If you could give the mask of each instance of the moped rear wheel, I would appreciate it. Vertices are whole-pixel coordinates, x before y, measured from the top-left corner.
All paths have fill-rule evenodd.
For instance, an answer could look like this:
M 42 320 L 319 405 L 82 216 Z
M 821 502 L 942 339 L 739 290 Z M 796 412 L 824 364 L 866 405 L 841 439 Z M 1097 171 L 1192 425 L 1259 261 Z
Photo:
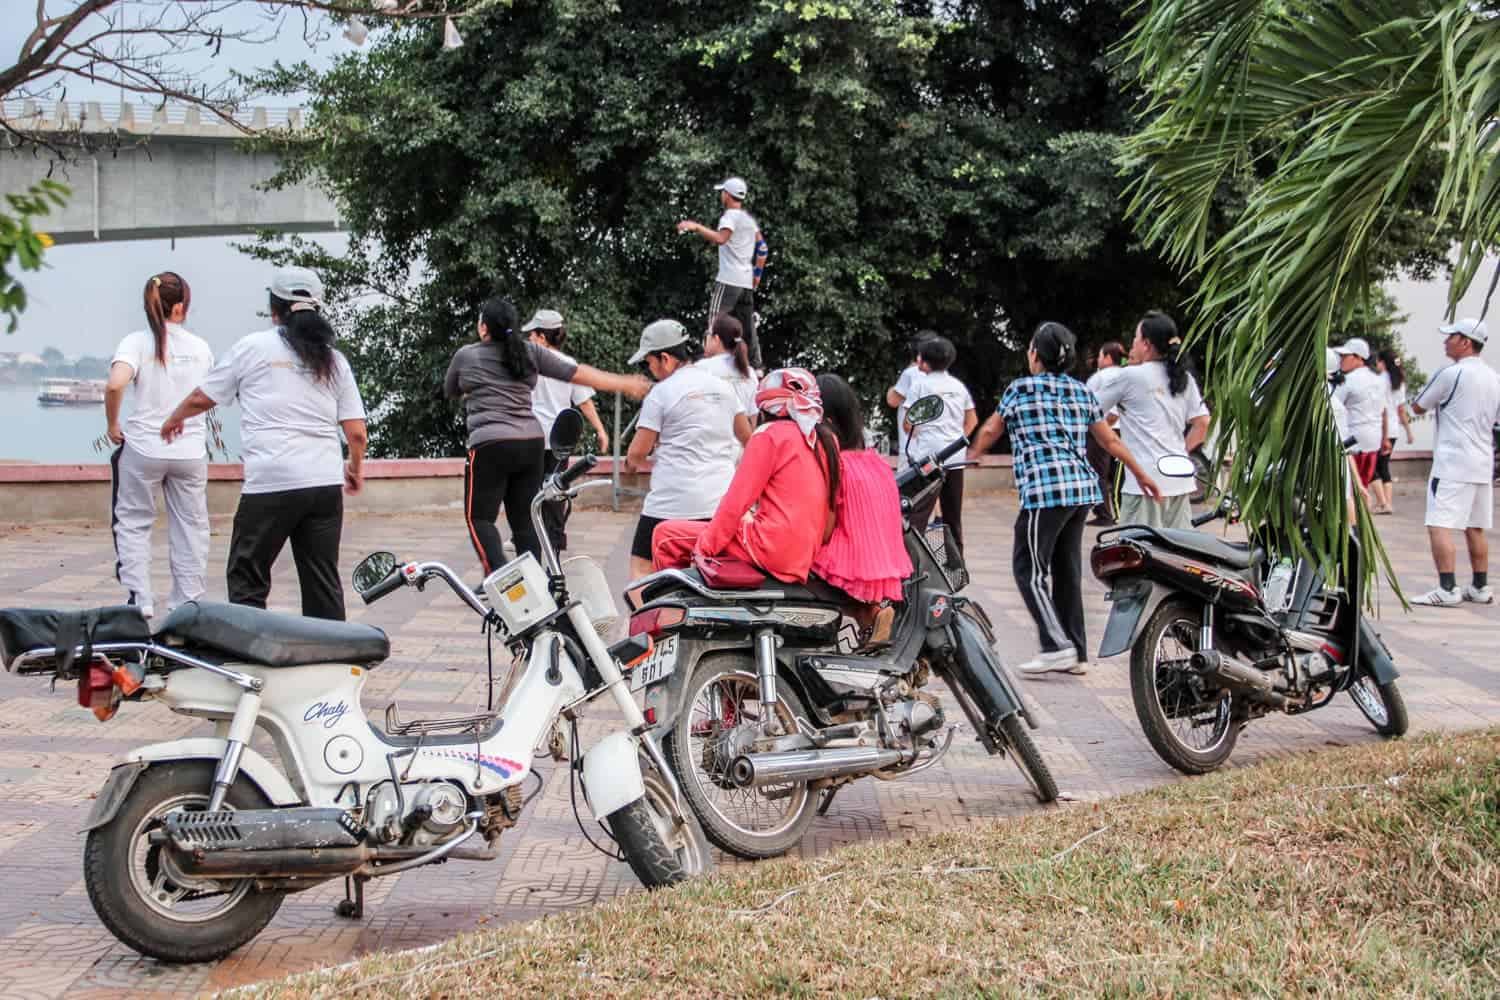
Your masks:
M 1145 736 L 1162 759 L 1185 774 L 1201 774 L 1215 770 L 1231 755 L 1241 727 L 1233 720 L 1233 697 L 1230 692 L 1211 688 L 1187 664 L 1198 648 L 1202 616 L 1198 603 L 1176 597 L 1162 603 L 1149 620 L 1131 651 L 1131 678 L 1133 701 Z
M 1406 734 L 1409 724 L 1408 714 L 1403 698 L 1394 681 L 1382 684 L 1368 675 L 1360 673 L 1348 690 L 1351 698 L 1374 728 L 1381 736 L 1396 737 Z
M 806 781 L 763 787 L 737 787 L 729 775 L 731 762 L 763 733 L 759 686 L 753 663 L 744 657 L 710 659 L 691 679 L 685 704 L 667 737 L 665 749 L 688 804 L 698 818 L 709 841 L 729 853 L 752 860 L 781 855 L 798 843 L 815 817 L 816 798 Z M 778 684 L 775 718 L 765 720 L 777 736 L 797 733 L 796 718 L 807 716 L 805 708 L 787 684 Z

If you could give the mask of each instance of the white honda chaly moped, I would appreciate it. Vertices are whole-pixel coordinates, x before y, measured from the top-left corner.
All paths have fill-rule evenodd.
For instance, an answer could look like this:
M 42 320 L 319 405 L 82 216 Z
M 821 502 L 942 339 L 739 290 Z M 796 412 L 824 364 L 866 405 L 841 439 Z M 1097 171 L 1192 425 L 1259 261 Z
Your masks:
M 478 595 L 440 562 L 405 562 L 386 551 L 369 556 L 353 571 L 354 586 L 367 604 L 403 588 L 442 579 L 507 644 L 515 662 L 498 709 L 453 718 L 403 721 L 392 703 L 380 729 L 367 720 L 359 701 L 366 674 L 390 654 L 386 634 L 374 626 L 312 619 L 227 604 L 191 603 L 172 611 L 154 632 L 134 606 L 72 612 L 0 609 L 0 651 L 7 669 L 77 681 L 79 702 L 107 721 L 124 701 L 152 699 L 179 713 L 213 721 L 214 734 L 139 747 L 112 769 L 86 823 L 85 884 L 98 917 L 121 941 L 145 955 L 177 963 L 215 960 L 250 940 L 271 920 L 285 895 L 342 876 L 347 890 L 338 915 L 361 916 L 365 881 L 446 860 L 494 860 L 501 832 L 514 824 L 543 783 L 530 767 L 539 747 L 568 762 L 568 780 L 581 783 L 588 807 L 644 885 L 659 887 L 702 873 L 712 865 L 708 849 L 624 675 L 652 654 L 648 638 L 631 638 L 606 648 L 603 638 L 618 615 L 601 569 L 587 558 L 560 563 L 541 522 L 541 504 L 577 496 L 577 482 L 596 461 L 587 456 L 546 480 L 531 509 L 544 559 L 523 554 L 489 575 Z M 580 752 L 577 722 L 590 702 L 602 696 L 624 716 L 623 726 Z M 581 436 L 582 415 L 567 409 L 557 419 L 548 446 L 565 461 Z M 281 768 L 249 746 L 257 725 L 268 734 Z

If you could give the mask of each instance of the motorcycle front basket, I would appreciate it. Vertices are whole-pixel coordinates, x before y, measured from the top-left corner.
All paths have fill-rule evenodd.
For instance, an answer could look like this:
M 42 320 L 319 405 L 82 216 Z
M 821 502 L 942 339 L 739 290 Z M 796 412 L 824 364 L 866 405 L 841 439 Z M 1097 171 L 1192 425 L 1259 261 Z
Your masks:
M 965 588 L 969 582 L 969 575 L 962 553 L 950 528 L 945 523 L 938 522 L 928 525 L 924 535 L 925 540 L 946 575 L 952 591 L 956 592 Z

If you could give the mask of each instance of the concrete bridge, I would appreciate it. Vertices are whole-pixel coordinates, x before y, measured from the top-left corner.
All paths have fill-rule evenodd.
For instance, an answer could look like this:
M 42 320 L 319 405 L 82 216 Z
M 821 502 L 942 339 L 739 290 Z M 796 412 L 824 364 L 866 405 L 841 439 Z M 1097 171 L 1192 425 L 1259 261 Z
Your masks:
M 37 223 L 59 243 L 245 234 L 261 228 L 301 233 L 337 230 L 336 206 L 324 192 L 307 182 L 273 192 L 258 188 L 279 169 L 276 155 L 249 149 L 250 133 L 303 128 L 301 109 L 250 108 L 235 114 L 233 125 L 195 106 L 144 106 L 121 104 L 15 101 L 0 105 L 0 115 L 8 126 L 35 142 L 0 134 L 0 193 L 18 191 L 49 175 L 73 188 L 69 204 Z M 50 142 L 66 153 L 66 163 L 43 144 Z

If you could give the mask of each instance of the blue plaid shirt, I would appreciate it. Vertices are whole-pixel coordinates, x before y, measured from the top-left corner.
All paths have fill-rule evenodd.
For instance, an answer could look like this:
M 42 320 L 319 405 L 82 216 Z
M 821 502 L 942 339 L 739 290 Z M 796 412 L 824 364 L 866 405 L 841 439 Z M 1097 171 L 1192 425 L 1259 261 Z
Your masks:
M 1011 436 L 1015 478 L 1020 492 L 1022 509 L 1090 506 L 1103 502 L 1096 475 L 1086 458 L 1085 443 L 1089 425 L 1104 418 L 1099 401 L 1085 385 L 1068 375 L 1045 373 L 1019 378 L 1008 385 L 997 407 Z

